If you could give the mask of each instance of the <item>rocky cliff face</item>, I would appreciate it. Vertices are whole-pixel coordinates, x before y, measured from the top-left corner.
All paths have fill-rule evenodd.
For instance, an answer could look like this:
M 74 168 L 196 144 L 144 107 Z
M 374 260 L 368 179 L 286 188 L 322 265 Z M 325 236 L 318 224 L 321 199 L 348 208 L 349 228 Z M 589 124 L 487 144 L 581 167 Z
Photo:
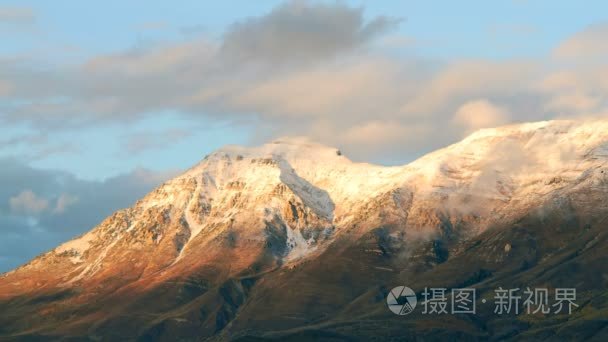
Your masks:
M 403 323 L 386 316 L 383 298 L 387 288 L 405 283 L 423 286 L 489 285 L 498 278 L 507 283 L 519 280 L 569 283 L 584 280 L 595 312 L 606 312 L 605 289 L 608 277 L 605 247 L 608 210 L 608 121 L 583 122 L 553 121 L 482 130 L 453 145 L 404 166 L 386 167 L 351 162 L 337 150 L 299 139 L 280 140 L 257 148 L 227 147 L 213 153 L 184 174 L 162 185 L 129 208 L 114 213 L 91 231 L 40 256 L 25 265 L 0 277 L 0 332 L 0 337 L 25 338 L 68 336 L 95 339 L 198 339 L 202 338 L 233 339 L 249 335 L 278 338 L 328 334 L 332 336 L 380 336 L 380 329 L 391 337 Z M 439 325 L 439 336 L 465 336 L 473 339 L 497 336 L 488 316 L 482 324 L 457 321 L 453 331 Z M 524 334 L 533 324 L 516 320 L 508 338 Z M 567 280 L 549 275 L 569 262 L 579 266 L 563 271 L 571 276 Z M 596 331 L 607 331 L 600 323 Z

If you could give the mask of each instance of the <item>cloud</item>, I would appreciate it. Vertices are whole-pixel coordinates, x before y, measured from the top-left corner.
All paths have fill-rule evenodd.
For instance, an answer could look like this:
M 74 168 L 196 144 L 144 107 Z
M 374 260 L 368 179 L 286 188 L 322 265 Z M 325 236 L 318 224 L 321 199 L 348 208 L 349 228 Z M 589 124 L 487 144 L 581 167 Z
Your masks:
M 63 193 L 59 195 L 55 201 L 54 207 L 52 208 L 51 200 L 38 196 L 32 191 L 28 189 L 9 199 L 10 211 L 12 214 L 19 215 L 23 214 L 26 215 L 37 216 L 45 212 L 50 212 L 54 214 L 61 214 L 65 212 L 67 208 L 78 202 L 78 197 Z
M 126 141 L 126 151 L 130 154 L 136 154 L 159 148 L 165 148 L 180 141 L 192 135 L 192 132 L 184 129 L 170 129 L 160 132 L 144 132 L 132 133 L 125 137 Z
M 415 150 L 411 146 L 420 146 L 424 144 L 427 136 L 432 133 L 433 129 L 430 125 L 411 123 L 407 123 L 396 121 L 381 121 L 372 119 L 344 129 L 338 127 L 334 127 L 332 137 L 332 131 L 328 130 L 319 139 L 329 141 L 335 145 L 346 147 L 345 152 L 348 156 L 354 155 L 355 157 L 363 155 L 370 159 L 370 157 L 379 159 L 386 158 L 396 154 L 399 150 L 407 153 L 411 153 Z M 405 157 L 412 159 L 412 155 L 405 155 Z M 403 162 L 397 160 L 397 164 Z M 404 148 L 409 145 L 410 147 Z
M 120 53 L 94 57 L 81 65 L 60 67 L 30 68 L 19 62 L 9 63 L 4 71 L 0 71 L 0 77 L 13 85 L 13 99 L 19 100 L 10 103 L 0 118 L 6 124 L 26 123 L 40 130 L 67 129 L 110 121 L 136 120 L 157 111 L 174 110 L 193 115 L 205 115 L 223 119 L 227 114 L 238 120 L 249 121 L 253 114 L 264 118 L 300 115 L 306 116 L 343 110 L 339 106 L 352 101 L 353 96 L 361 97 L 359 104 L 365 104 L 365 92 L 385 81 L 391 70 L 383 70 L 383 63 L 368 61 L 363 63 L 351 62 L 334 72 L 332 56 L 342 55 L 349 58 L 397 22 L 380 16 L 365 22 L 362 9 L 351 8 L 340 4 L 327 5 L 308 2 L 288 2 L 266 15 L 237 23 L 228 30 L 222 42 L 213 42 L 200 37 L 181 43 L 136 48 Z M 298 102 L 293 93 L 286 93 L 290 102 L 284 102 L 271 91 L 288 84 L 306 92 L 319 88 L 319 82 L 328 82 L 322 93 L 318 91 L 306 101 Z M 254 51 L 244 45 L 249 39 L 258 39 L 271 48 Z M 277 69 L 278 59 L 289 59 L 290 68 Z M 316 65 L 297 66 L 291 64 L 315 60 Z M 237 60 L 241 54 L 248 55 L 247 60 Z M 350 89 L 338 90 L 347 86 L 349 82 L 354 82 Z M 262 66 L 258 65 L 261 61 L 273 62 Z M 250 37 L 242 37 L 247 31 Z M 233 57 L 228 59 L 228 50 Z M 342 97 L 331 97 L 343 93 Z M 376 107 L 370 103 L 365 107 Z
M 35 193 L 30 190 L 25 190 L 15 196 L 10 198 L 9 201 L 11 212 L 18 213 L 32 214 L 36 215 L 48 209 L 49 203 L 46 199 L 38 197 Z
M 409 113 L 426 113 L 444 110 L 449 106 L 453 113 L 454 106 L 459 106 L 463 101 L 481 97 L 495 97 L 506 96 L 506 91 L 513 95 L 526 90 L 526 85 L 533 76 L 532 72 L 537 65 L 533 62 L 517 61 L 506 61 L 498 62 L 482 60 L 465 60 L 451 63 L 431 74 L 429 78 L 419 81 L 420 89 L 411 100 L 404 106 L 403 110 Z
M 341 140 L 347 143 L 357 145 L 381 145 L 394 144 L 402 140 L 402 137 L 407 134 L 408 129 L 397 122 L 369 121 L 347 129 L 342 135 Z
M 545 101 L 543 109 L 556 115 L 575 116 L 587 116 L 592 113 L 605 112 L 608 108 L 608 64 L 604 62 L 603 64 L 597 64 L 591 63 L 587 65 L 578 65 L 576 68 L 570 67 L 548 73 L 541 80 L 535 87 L 545 97 Z
M 5 23 L 20 24 L 27 23 L 31 23 L 35 20 L 35 16 L 34 12 L 31 8 L 25 7 L 0 7 L 0 23 L 7 24 Z
M 91 229 L 114 211 L 130 206 L 136 201 L 164 181 L 176 175 L 177 171 L 158 172 L 142 169 L 137 169 L 129 173 L 110 178 L 103 181 L 84 181 L 67 172 L 39 169 L 30 167 L 15 159 L 0 159 L 0 238 L 0 272 L 6 271 L 57 245 Z M 20 248 L 15 248 L 16 243 Z
M 5 139 L 0 141 L 0 147 L 10 147 L 24 144 L 31 145 L 37 145 L 46 144 L 49 142 L 47 134 L 25 134 Z
M 33 221 L 19 216 L 12 216 L 0 215 L 0 223 L 2 238 L 0 241 L 0 273 L 13 269 L 44 251 L 49 250 L 57 246 L 63 242 L 65 237 L 60 235 L 50 233 L 46 231 L 38 229 Z
M 26 160 L 54 153 L 74 152 L 76 146 L 69 144 L 49 146 L 46 137 L 60 130 L 66 131 L 118 122 L 124 126 L 159 113 L 176 112 L 191 123 L 205 117 L 206 122 L 220 121 L 250 127 L 256 142 L 282 136 L 302 135 L 339 148 L 351 159 L 396 164 L 455 141 L 471 130 L 516 121 L 534 121 L 566 116 L 608 115 L 608 52 L 605 47 L 606 23 L 592 26 L 566 39 L 547 55 L 525 60 L 435 59 L 421 57 L 412 41 L 417 39 L 390 33 L 400 20 L 387 17 L 367 16 L 364 10 L 338 2 L 326 4 L 309 1 L 290 1 L 263 15 L 237 21 L 217 40 L 202 34 L 202 26 L 183 28 L 184 40 L 146 45 L 95 56 L 83 62 L 55 63 L 32 56 L 6 56 L 0 59 L 0 124 L 8 128 L 29 128 L 33 135 L 2 139 L 1 148 L 35 146 L 37 151 Z M 118 208 L 128 206 L 173 173 L 138 170 L 100 182 L 82 181 L 69 173 L 31 168 L 20 160 L 0 159 L 0 260 L 12 260 L 13 265 L 90 228 Z M 135 132 L 121 140 L 127 153 L 140 153 L 171 144 L 188 135 L 189 131 L 169 130 Z M 35 13 L 29 9 L 0 7 L 0 22 L 26 24 L 35 22 Z M 530 27 L 505 26 L 496 28 L 497 33 L 525 33 Z M 26 251 L 18 251 L 13 245 L 30 241 Z M 405 46 L 408 53 L 392 53 Z M 503 152 L 517 149 L 502 145 Z M 148 28 L 163 26 L 148 22 Z
M 54 209 L 53 210 L 54 213 L 61 214 L 65 212 L 67 208 L 78 202 L 78 197 L 63 193 L 63 194 L 59 195 L 59 197 L 56 201 L 56 204 Z
M 551 98 L 545 107 L 549 110 L 558 112 L 575 113 L 586 113 L 590 112 L 596 108 L 602 103 L 598 96 L 592 96 L 579 91 L 560 94 L 557 94 Z
M 484 99 L 465 102 L 456 112 L 453 119 L 455 123 L 464 126 L 468 133 L 483 128 L 489 128 L 498 126 L 504 124 L 509 121 L 509 114 L 506 109 L 499 107 Z
M 397 89 L 391 87 L 395 86 L 397 80 L 392 76 L 399 71 L 397 66 L 388 61 L 377 60 L 355 60 L 341 65 L 332 65 L 295 71 L 274 77 L 267 80 L 255 83 L 235 94 L 231 99 L 227 99 L 226 104 L 234 110 L 243 111 L 247 109 L 261 113 L 269 118 L 290 117 L 317 117 L 342 114 L 345 110 L 349 110 L 352 116 L 368 116 L 371 111 L 383 106 L 384 101 L 396 101 Z
M 0 97 L 9 95 L 11 91 L 12 87 L 12 86 L 10 83 L 0 80 Z
M 591 60 L 605 60 L 608 55 L 608 47 L 606 43 L 606 38 L 608 35 L 608 23 L 604 22 L 604 23 L 595 24 L 582 31 L 578 32 L 558 45 L 554 51 L 554 55 L 559 58 L 583 63 L 587 63 Z
M 54 143 L 49 138 L 49 134 L 43 133 L 29 134 L 29 133 L 11 137 L 0 141 L 0 151 L 9 151 L 12 149 L 18 149 L 26 146 L 26 151 L 19 153 L 24 160 L 35 161 L 53 156 L 53 155 L 79 153 L 83 151 L 73 142 Z
M 338 3 L 325 4 L 306 1 L 291 1 L 277 7 L 267 15 L 238 22 L 232 25 L 225 34 L 221 50 L 221 54 L 232 60 L 239 61 L 257 62 L 279 64 L 322 60 L 363 47 L 372 40 L 398 24 L 398 19 L 383 17 L 377 17 L 365 23 L 362 8 L 350 8 Z
M 364 10 L 339 3 L 326 4 L 306 1 L 292 1 L 278 6 L 267 14 L 238 21 L 228 28 L 220 39 L 214 40 L 202 35 L 190 36 L 178 42 L 142 46 L 109 54 L 96 56 L 78 65 L 47 65 L 34 61 L 7 61 L 0 71 L 0 82 L 10 85 L 9 101 L 4 101 L 0 113 L 0 122 L 5 125 L 28 125 L 43 133 L 117 122 L 127 124 L 167 111 L 176 112 L 192 122 L 205 118 L 249 127 L 256 142 L 286 135 L 305 135 L 321 142 L 339 147 L 352 159 L 397 164 L 458 139 L 464 134 L 479 127 L 516 121 L 532 121 L 568 116 L 584 116 L 608 111 L 608 66 L 603 63 L 568 63 L 552 55 L 523 60 L 510 59 L 498 60 L 470 59 L 439 60 L 424 58 L 416 54 L 388 54 L 385 47 L 390 44 L 390 29 L 399 23 L 396 19 L 366 16 Z M 122 140 L 126 151 L 137 153 L 161 147 L 180 138 L 179 132 L 138 132 Z M 573 40 L 586 40 L 575 35 L 560 45 L 569 46 Z M 595 50 L 592 55 L 605 54 L 602 50 Z

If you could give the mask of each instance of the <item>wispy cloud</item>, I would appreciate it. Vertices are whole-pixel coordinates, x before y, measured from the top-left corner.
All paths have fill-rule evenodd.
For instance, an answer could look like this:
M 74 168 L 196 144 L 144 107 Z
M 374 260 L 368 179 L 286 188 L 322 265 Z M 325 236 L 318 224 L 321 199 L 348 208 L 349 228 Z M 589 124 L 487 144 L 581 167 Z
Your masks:
M 125 136 L 126 144 L 126 152 L 130 154 L 138 154 L 150 150 L 154 150 L 160 148 L 165 148 L 174 144 L 192 135 L 192 132 L 184 129 L 169 129 L 162 131 L 156 131 L 136 132 Z
M 26 7 L 12 7 L 0 6 L 0 23 L 3 24 L 9 23 L 14 24 L 29 24 L 34 22 L 36 18 L 34 11 L 30 8 Z
M 16 213 L 32 214 L 35 215 L 40 213 L 44 211 L 48 208 L 49 204 L 48 200 L 41 198 L 34 193 L 30 190 L 25 190 L 16 195 L 10 198 L 9 201 L 11 212 Z
M 572 61 L 577 61 L 581 63 L 589 63 L 591 60 L 605 62 L 608 55 L 608 44 L 606 44 L 606 37 L 608 37 L 608 22 L 593 25 L 584 30 L 575 34 L 558 45 L 554 52 L 555 56 L 562 59 L 566 59 Z

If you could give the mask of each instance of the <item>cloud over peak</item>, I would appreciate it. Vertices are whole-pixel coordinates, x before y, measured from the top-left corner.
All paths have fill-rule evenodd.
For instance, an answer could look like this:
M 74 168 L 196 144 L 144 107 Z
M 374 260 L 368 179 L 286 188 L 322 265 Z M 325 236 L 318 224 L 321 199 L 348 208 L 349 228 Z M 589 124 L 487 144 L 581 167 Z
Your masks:
M 466 134 L 482 128 L 492 128 L 504 124 L 509 121 L 509 117 L 510 115 L 506 109 L 499 107 L 484 99 L 468 101 L 460 107 L 456 112 L 454 116 L 454 122 L 459 125 L 463 125 L 466 129 Z
M 554 52 L 555 56 L 562 59 L 587 63 L 592 59 L 600 59 L 605 62 L 606 58 L 608 55 L 608 45 L 606 42 L 608 35 L 608 22 L 603 22 L 591 26 L 581 31 L 576 33 L 558 45 Z
M 285 63 L 310 62 L 330 58 L 343 53 L 352 51 L 364 46 L 376 37 L 394 27 L 399 23 L 398 19 L 381 16 L 365 22 L 362 8 L 351 8 L 338 3 L 313 3 L 309 1 L 291 1 L 277 7 L 265 16 L 251 18 L 234 23 L 223 36 L 222 55 L 227 58 L 239 61 L 252 61 L 268 63 Z

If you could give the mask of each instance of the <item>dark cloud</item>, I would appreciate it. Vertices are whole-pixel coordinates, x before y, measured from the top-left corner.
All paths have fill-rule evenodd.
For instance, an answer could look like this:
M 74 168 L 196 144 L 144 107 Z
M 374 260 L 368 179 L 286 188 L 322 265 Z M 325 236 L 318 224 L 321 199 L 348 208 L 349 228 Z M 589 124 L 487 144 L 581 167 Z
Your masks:
M 365 45 L 381 34 L 396 26 L 400 20 L 386 17 L 377 17 L 365 23 L 362 8 L 350 8 L 338 3 L 328 4 L 313 4 L 307 1 L 292 1 L 278 7 L 265 16 L 247 19 L 233 24 L 225 34 L 222 46 L 222 55 L 229 59 L 233 59 L 237 61 L 257 61 L 267 63 L 285 63 L 308 62 L 327 59 L 346 52 L 351 52 Z
M 57 246 L 71 237 L 64 234 L 52 232 L 42 227 L 34 220 L 22 217 L 14 216 L 0 215 L 0 233 L 2 237 L 0 240 L 0 273 L 13 269 L 17 267 L 38 255 Z
M 89 181 L 81 180 L 66 172 L 38 169 L 30 167 L 15 159 L 0 159 L 0 236 L 0 272 L 6 271 L 59 244 L 89 230 L 117 209 L 128 207 L 140 198 L 164 181 L 174 176 L 177 172 L 154 172 L 142 169 L 137 169 L 130 173 L 110 178 L 103 181 Z

